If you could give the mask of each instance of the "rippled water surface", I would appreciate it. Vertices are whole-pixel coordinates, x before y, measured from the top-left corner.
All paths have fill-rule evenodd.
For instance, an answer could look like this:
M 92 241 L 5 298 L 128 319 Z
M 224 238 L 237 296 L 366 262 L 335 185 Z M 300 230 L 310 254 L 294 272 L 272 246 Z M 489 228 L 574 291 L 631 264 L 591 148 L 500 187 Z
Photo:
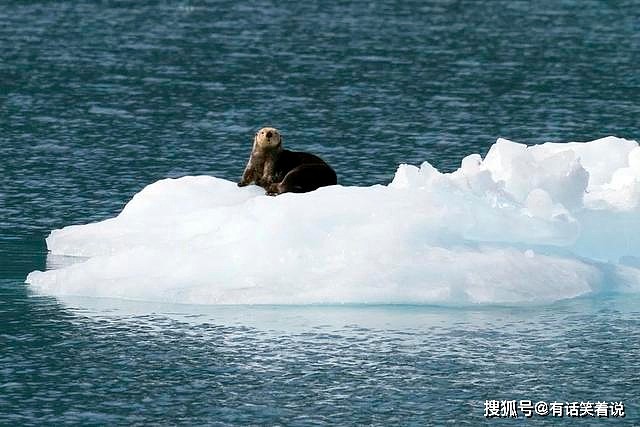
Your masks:
M 627 416 L 610 423 L 640 425 L 640 310 L 637 296 L 565 301 L 551 306 L 455 308 L 399 306 L 215 307 L 169 306 L 86 299 L 61 300 L 33 294 L 22 281 L 29 271 L 45 268 L 45 237 L 51 229 L 113 217 L 140 188 L 161 178 L 201 173 L 237 180 L 246 161 L 254 130 L 269 123 L 282 129 L 288 147 L 318 153 L 334 166 L 343 185 L 389 183 L 397 164 L 429 161 L 442 170 L 454 170 L 465 155 L 485 152 L 499 136 L 530 144 L 548 141 L 591 140 L 607 135 L 640 139 L 640 9 L 636 1 L 605 2 L 592 0 L 490 1 L 263 2 L 147 1 L 55 2 L 43 1 L 2 1 L 0 13 L 0 423 L 14 424 L 404 424 L 494 424 L 483 417 L 484 399 L 581 400 L 625 401 Z M 605 419 L 588 419 L 584 425 L 607 423 Z
M 30 297 L 12 283 L 3 281 L 0 294 L 7 303 L 0 314 L 5 345 L 2 355 L 3 394 L 0 400 L 4 421 L 95 423 L 194 424 L 220 423 L 287 424 L 477 424 L 483 422 L 485 399 L 523 399 L 553 401 L 625 401 L 628 415 L 623 421 L 638 421 L 638 355 L 640 351 L 640 299 L 582 300 L 536 308 L 499 307 L 464 309 L 411 306 L 313 306 L 309 307 L 233 306 L 174 306 L 76 299 L 60 302 L 48 297 Z M 537 422 L 555 420 L 538 417 Z

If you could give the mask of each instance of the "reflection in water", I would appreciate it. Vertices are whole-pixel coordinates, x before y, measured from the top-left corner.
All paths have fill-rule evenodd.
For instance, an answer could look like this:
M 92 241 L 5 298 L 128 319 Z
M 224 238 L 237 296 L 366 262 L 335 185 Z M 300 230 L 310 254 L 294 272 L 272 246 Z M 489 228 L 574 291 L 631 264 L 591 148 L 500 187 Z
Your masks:
M 5 282 L 1 289 L 10 302 L 2 312 L 3 373 L 10 381 L 3 386 L 3 410 L 15 421 L 83 422 L 87 421 L 165 423 L 180 419 L 189 424 L 215 421 L 235 423 L 328 422 L 403 423 L 461 419 L 481 421 L 485 398 L 593 400 L 614 399 L 626 401 L 628 413 L 636 403 L 635 373 L 639 367 L 640 317 L 637 311 L 638 298 L 578 299 L 545 307 L 487 307 L 462 309 L 424 306 L 215 306 L 169 305 L 103 299 L 67 298 L 61 300 L 25 294 L 25 289 Z M 31 412 L 19 411 L 26 406 Z

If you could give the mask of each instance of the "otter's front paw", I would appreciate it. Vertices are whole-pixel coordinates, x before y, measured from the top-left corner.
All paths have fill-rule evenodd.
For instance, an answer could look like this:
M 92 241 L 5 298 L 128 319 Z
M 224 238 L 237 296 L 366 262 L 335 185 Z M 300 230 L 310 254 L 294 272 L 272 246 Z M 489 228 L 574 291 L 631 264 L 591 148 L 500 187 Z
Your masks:
M 280 194 L 280 189 L 277 183 L 273 184 L 272 184 L 266 188 L 266 194 L 270 196 L 275 196 L 279 194 Z
M 238 182 L 237 185 L 239 187 L 243 187 L 248 185 L 247 183 L 243 182 Z

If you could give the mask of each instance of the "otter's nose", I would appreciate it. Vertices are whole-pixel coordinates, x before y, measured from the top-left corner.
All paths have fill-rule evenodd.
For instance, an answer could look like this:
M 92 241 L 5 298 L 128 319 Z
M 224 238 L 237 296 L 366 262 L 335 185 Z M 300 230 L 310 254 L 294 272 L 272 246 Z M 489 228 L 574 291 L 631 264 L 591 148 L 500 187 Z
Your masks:
M 273 135 L 272 131 L 268 131 L 266 134 L 267 139 L 270 139 Z

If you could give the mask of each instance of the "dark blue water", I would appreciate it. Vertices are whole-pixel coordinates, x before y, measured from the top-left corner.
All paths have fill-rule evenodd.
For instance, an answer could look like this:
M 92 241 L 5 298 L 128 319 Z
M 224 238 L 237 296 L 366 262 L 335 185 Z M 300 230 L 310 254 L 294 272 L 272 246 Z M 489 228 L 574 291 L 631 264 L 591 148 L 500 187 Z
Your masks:
M 160 178 L 202 173 L 237 180 L 247 159 L 253 131 L 267 124 L 281 128 L 289 148 L 316 152 L 334 166 L 343 185 L 367 185 L 389 182 L 398 163 L 430 162 L 442 170 L 453 170 L 466 154 L 485 152 L 498 136 L 530 144 L 551 141 L 592 140 L 609 134 L 637 140 L 640 126 L 640 9 L 636 1 L 412 1 L 344 2 L 334 0 L 316 3 L 195 1 L 122 2 L 6 1 L 0 8 L 0 424 L 50 424 L 482 424 L 485 399 L 624 401 L 628 416 L 615 423 L 640 424 L 639 377 L 640 310 L 638 297 L 576 300 L 538 308 L 493 307 L 456 309 L 429 307 L 213 307 L 133 305 L 119 301 L 63 300 L 33 294 L 23 281 L 28 272 L 46 267 L 44 237 L 54 228 L 113 217 L 138 190 Z M 600 424 L 607 420 L 587 419 L 584 424 Z

